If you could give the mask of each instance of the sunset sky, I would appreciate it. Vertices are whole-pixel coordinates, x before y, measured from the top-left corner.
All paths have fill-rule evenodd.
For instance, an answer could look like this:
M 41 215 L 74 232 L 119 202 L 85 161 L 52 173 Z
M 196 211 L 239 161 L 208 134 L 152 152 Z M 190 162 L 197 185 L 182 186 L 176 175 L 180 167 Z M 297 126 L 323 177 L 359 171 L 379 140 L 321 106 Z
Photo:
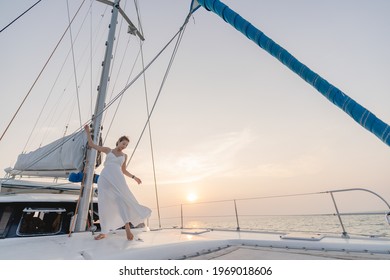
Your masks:
M 345 188 L 369 188 L 390 201 L 390 148 L 357 123 L 279 62 L 231 27 L 216 15 L 201 8 L 190 19 L 151 119 L 154 160 L 160 207 L 172 206 L 192 202 L 214 201 L 323 191 Z M 224 2 L 314 71 L 333 84 L 385 122 L 390 124 L 390 85 L 388 81 L 390 60 L 390 2 L 386 0 L 364 1 L 360 0 L 298 1 L 279 0 L 269 1 L 255 0 L 237 1 Z M 72 30 L 73 40 L 77 37 L 72 54 L 68 33 L 7 133 L 0 143 L 0 167 L 5 168 L 14 165 L 17 155 L 77 130 L 90 119 L 99 79 L 109 16 L 104 4 L 94 2 L 92 12 L 87 11 L 92 2 L 86 1 Z M 0 112 L 0 133 L 4 131 L 68 24 L 67 1 L 43 1 L 0 34 L 0 91 L 2 108 Z M 188 12 L 190 1 L 172 0 L 168 1 L 138 1 L 145 40 L 143 47 L 144 63 L 148 63 L 180 28 Z M 132 138 L 126 153 L 132 153 L 146 120 L 144 80 L 140 79 L 124 95 L 108 136 L 104 135 L 106 146 L 112 147 L 122 134 Z M 140 142 L 128 169 L 144 181 L 139 188 L 129 179 L 133 191 L 140 203 L 156 208 L 155 190 L 148 130 Z M 120 92 L 125 85 L 139 49 L 139 42 L 131 37 L 128 51 L 118 46 L 112 72 L 108 100 Z M 158 94 L 172 51 L 172 47 L 145 73 L 150 108 Z M 318 205 L 322 211 L 332 211 L 327 202 L 303 201 L 290 202 L 284 200 L 277 206 L 269 200 L 257 202 L 267 208 L 276 207 L 275 211 L 292 212 L 307 209 L 315 213 Z M 2 1 L 0 5 L 0 29 L 37 1 Z M 384 210 L 386 205 L 376 199 L 341 195 L 345 206 L 367 204 L 367 210 Z M 122 1 L 122 6 L 133 22 L 137 22 L 133 1 Z M 116 103 L 109 109 L 105 119 L 103 133 L 107 131 L 116 108 Z M 69 8 L 71 17 L 83 1 L 69 0 Z M 125 46 L 129 37 L 119 26 L 117 39 Z M 72 57 L 76 60 L 78 86 L 75 86 Z M 132 77 L 139 73 L 141 60 L 139 56 Z M 78 93 L 81 106 L 79 112 L 76 98 Z M 124 77 L 115 80 L 118 72 Z M 93 50 L 87 47 L 92 40 Z M 90 62 L 91 52 L 95 60 Z

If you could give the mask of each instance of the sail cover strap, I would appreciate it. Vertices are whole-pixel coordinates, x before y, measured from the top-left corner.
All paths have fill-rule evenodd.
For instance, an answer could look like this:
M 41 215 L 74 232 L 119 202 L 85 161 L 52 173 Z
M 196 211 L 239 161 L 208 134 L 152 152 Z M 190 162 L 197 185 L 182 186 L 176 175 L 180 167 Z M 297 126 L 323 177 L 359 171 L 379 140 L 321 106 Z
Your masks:
M 336 87 L 324 79 L 299 61 L 286 50 L 276 43 L 238 14 L 232 10 L 226 5 L 217 0 L 197 0 L 198 3 L 206 9 L 215 13 L 259 46 L 277 59 L 295 73 L 315 88 L 330 101 L 349 115 L 357 122 L 372 133 L 389 146 L 390 146 L 390 129 L 389 125 L 385 123 L 368 110 L 359 104 Z

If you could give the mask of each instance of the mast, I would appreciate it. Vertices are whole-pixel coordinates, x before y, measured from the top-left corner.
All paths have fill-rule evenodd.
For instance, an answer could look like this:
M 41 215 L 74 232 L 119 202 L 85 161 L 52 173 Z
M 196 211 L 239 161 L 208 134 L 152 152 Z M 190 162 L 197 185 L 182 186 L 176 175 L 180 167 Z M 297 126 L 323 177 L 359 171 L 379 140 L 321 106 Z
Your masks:
M 280 46 L 226 5 L 218 0 L 193 0 L 191 6 L 192 13 L 198 8 L 197 4 L 203 6 L 206 10 L 211 11 L 221 17 L 224 21 L 228 23 L 278 60 L 312 86 L 327 99 L 346 113 L 363 127 L 378 137 L 381 141 L 390 146 L 390 126 L 381 120 L 368 110 L 359 104 L 339 89 L 324 79 L 305 65 L 299 61 L 286 50 Z
M 144 38 L 131 22 L 120 7 L 119 4 L 120 0 L 116 0 L 113 2 L 105 0 L 96 0 L 98 1 L 113 6 L 111 19 L 109 29 L 108 38 L 106 44 L 106 48 L 100 82 L 98 89 L 98 94 L 94 114 L 92 120 L 92 126 L 93 140 L 97 145 L 99 142 L 103 112 L 105 105 L 108 81 L 114 42 L 115 38 L 115 34 L 118 16 L 118 12 L 122 14 L 129 25 L 129 33 L 136 35 L 144 41 Z M 75 231 L 85 231 L 87 225 L 88 213 L 92 191 L 93 179 L 97 154 L 96 149 L 89 149 L 87 153 L 86 167 L 85 174 L 84 185 L 81 189 L 80 199 L 78 213 L 75 227 Z

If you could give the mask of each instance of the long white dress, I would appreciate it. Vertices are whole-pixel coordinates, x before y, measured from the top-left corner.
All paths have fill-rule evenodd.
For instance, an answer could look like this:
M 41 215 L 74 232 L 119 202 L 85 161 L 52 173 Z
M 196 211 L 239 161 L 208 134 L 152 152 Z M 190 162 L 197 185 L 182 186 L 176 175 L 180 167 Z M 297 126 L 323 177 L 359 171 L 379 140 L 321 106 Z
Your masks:
M 98 179 L 98 197 L 99 217 L 101 229 L 101 233 L 105 234 L 124 226 L 126 223 L 130 222 L 135 226 L 145 221 L 151 214 L 151 209 L 139 204 L 132 192 L 130 190 L 128 186 L 123 173 L 121 167 L 126 157 L 122 155 L 118 157 L 111 152 L 109 152 L 106 157 L 103 169 Z

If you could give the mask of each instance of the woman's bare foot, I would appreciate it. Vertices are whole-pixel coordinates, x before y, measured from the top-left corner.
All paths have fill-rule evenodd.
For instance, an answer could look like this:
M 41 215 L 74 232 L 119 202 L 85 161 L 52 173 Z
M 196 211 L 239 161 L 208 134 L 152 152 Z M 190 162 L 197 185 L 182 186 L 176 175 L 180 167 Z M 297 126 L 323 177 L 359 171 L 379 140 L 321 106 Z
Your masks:
M 104 234 L 100 234 L 93 239 L 98 240 L 100 240 L 105 238 L 107 236 Z
M 130 241 L 134 239 L 134 235 L 130 232 L 131 233 L 126 233 L 128 241 L 129 240 Z

